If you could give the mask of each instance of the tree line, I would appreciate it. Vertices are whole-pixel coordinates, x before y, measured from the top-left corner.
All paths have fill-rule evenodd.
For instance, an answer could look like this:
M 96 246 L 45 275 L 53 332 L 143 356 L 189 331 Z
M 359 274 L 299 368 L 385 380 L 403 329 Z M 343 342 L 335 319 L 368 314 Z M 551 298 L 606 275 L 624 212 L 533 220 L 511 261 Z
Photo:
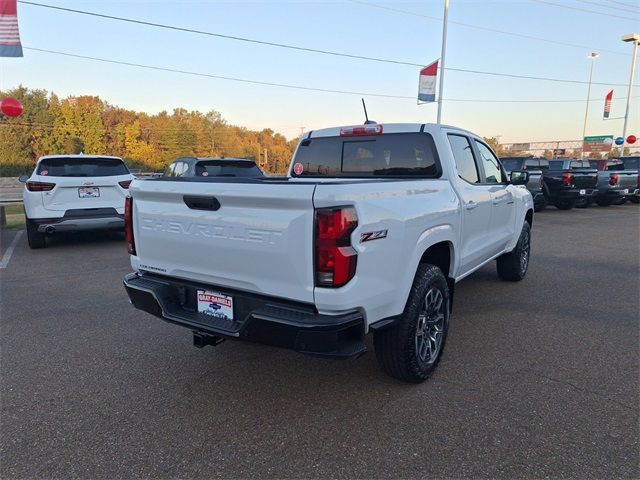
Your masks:
M 170 113 L 165 111 L 151 115 L 114 106 L 96 96 L 72 96 L 62 99 L 54 93 L 20 86 L 14 89 L 0 92 L 0 98 L 13 97 L 21 101 L 24 107 L 23 115 L 12 118 L 0 114 L 0 170 L 2 176 L 13 176 L 30 173 L 41 155 L 79 153 L 121 156 L 131 168 L 146 171 L 161 171 L 172 161 L 181 156 L 213 157 L 217 156 L 251 158 L 259 162 L 262 168 L 269 173 L 280 174 L 285 173 L 298 139 L 287 140 L 284 136 L 269 129 L 254 131 L 228 124 L 219 113 L 213 110 L 206 113 L 177 108 Z

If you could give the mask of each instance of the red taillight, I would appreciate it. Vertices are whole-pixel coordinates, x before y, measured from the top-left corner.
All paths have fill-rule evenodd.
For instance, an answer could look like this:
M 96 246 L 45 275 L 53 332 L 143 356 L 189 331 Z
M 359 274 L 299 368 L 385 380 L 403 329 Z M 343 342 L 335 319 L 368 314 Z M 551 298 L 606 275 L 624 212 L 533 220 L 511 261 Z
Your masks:
M 612 173 L 611 175 L 610 173 L 609 184 L 612 186 L 614 186 L 618 184 L 619 178 L 618 174 L 614 173 Z
M 51 191 L 55 187 L 55 183 L 40 182 L 34 181 L 26 181 L 26 187 L 28 191 L 37 192 L 47 191 Z
M 124 224 L 125 237 L 127 245 L 127 249 L 129 254 L 134 255 L 136 254 L 134 238 L 133 229 L 133 201 L 132 197 L 126 197 L 125 202 L 124 218 L 125 226 Z
M 540 188 L 541 187 L 545 186 L 544 185 L 544 178 L 541 174 L 539 181 Z
M 363 126 L 357 126 L 341 128 L 340 133 L 340 137 L 362 136 L 381 135 L 383 131 L 383 125 L 365 125 Z
M 562 182 L 563 186 L 573 186 L 574 176 L 572 173 L 564 172 L 562 178 Z
M 342 208 L 320 209 L 316 210 L 316 220 L 315 257 L 316 269 L 315 274 L 316 286 L 323 287 L 341 287 L 350 281 L 355 274 L 357 259 L 357 253 L 351 245 L 351 234 L 357 226 L 357 215 L 355 209 L 351 207 L 340 207 Z
M 124 181 L 118 182 L 120 186 L 124 189 L 128 189 L 131 183 L 131 180 L 128 180 Z

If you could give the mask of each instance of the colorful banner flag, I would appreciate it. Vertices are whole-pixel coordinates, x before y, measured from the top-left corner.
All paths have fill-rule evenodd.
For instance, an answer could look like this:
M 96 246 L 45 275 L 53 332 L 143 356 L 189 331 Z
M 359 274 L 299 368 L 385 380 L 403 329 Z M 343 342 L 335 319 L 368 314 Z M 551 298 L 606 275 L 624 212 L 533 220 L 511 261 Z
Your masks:
M 22 57 L 23 53 L 19 35 L 17 12 L 17 0 L 0 0 L 0 57 Z
M 418 102 L 428 103 L 435 102 L 435 93 L 437 73 L 439 60 L 436 61 L 422 69 L 419 76 L 419 83 Z
M 612 90 L 606 95 L 605 100 L 604 113 L 603 118 L 605 119 L 609 118 L 611 107 L 613 95 L 614 90 Z

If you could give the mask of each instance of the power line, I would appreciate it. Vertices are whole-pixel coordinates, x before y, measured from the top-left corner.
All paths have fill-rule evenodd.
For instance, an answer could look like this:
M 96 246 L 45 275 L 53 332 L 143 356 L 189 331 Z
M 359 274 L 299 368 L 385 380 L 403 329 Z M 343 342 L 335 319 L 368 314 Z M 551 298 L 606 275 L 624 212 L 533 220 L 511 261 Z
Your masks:
M 613 0 L 605 0 L 610 3 L 617 4 L 633 8 L 637 8 L 637 5 L 629 4 L 624 2 Z
M 416 63 L 371 57 L 318 49 L 283 44 L 220 34 L 173 26 L 164 24 L 160 24 L 91 12 L 48 5 L 24 0 L 19 0 L 22 3 L 47 8 L 103 18 L 181 31 L 259 44 L 334 56 L 371 61 L 418 67 L 425 66 L 421 63 Z M 446 70 L 468 73 L 515 78 L 535 80 L 540 80 L 564 83 L 585 84 L 589 83 L 585 81 L 558 79 L 533 76 L 491 72 L 476 70 L 471 70 L 459 68 L 447 67 Z M 592 82 L 593 85 L 618 86 L 627 86 L 624 84 L 616 84 Z M 332 91 L 332 93 L 341 93 L 336 91 Z
M 68 8 L 44 4 L 23 0 L 19 0 L 19 3 L 46 8 L 73 13 L 130 23 L 154 27 L 184 32 L 214 37 L 269 46 L 294 50 L 349 58 L 385 63 L 422 67 L 422 64 L 358 55 L 305 47 L 260 40 L 205 31 L 165 24 L 157 23 L 134 19 L 103 14 Z
M 363 95 L 373 97 L 407 99 L 411 99 L 415 100 L 415 96 L 409 96 L 340 90 L 322 88 L 262 81 L 197 72 L 166 67 L 162 67 L 102 58 L 52 50 L 23 46 L 23 49 L 45 53 L 82 59 L 148 69 L 218 79 L 245 83 L 288 88 L 310 91 L 317 91 L 327 93 L 331 93 L 357 95 Z M 589 82 L 584 81 L 522 75 L 482 71 L 447 67 L 446 70 L 467 73 L 503 77 L 556 82 L 562 83 L 579 84 L 586 84 Z M 617 86 L 627 86 L 623 84 L 618 84 L 598 82 L 592 82 L 592 85 Z
M 410 99 L 415 100 L 415 97 L 360 92 L 307 87 L 299 85 L 285 84 L 269 82 L 217 75 L 158 66 L 147 65 L 136 63 L 101 58 L 43 49 L 23 46 L 23 49 L 58 55 L 107 63 L 123 65 L 160 71 L 164 71 L 183 74 L 245 83 L 279 87 L 296 89 L 310 91 L 316 91 L 330 93 L 357 95 L 364 95 L 374 97 Z
M 605 13 L 587 9 L 560 4 L 558 4 L 544 0 L 532 0 L 532 1 L 543 4 L 571 10 L 584 12 L 594 14 L 615 18 L 623 19 L 633 21 L 627 17 Z
M 607 9 L 610 7 L 608 6 L 594 1 L 588 0 L 576 0 L 577 2 L 588 4 L 598 6 L 598 7 Z M 638 10 L 634 10 L 629 8 L 617 7 L 616 8 L 620 11 L 622 11 L 637 14 L 639 13 Z
M 531 40 L 539 41 L 551 44 L 566 46 L 574 48 L 590 50 L 596 50 L 600 52 L 605 52 L 617 55 L 628 56 L 628 54 L 620 51 L 606 49 L 565 42 L 524 34 L 486 27 L 457 21 L 449 20 L 449 24 L 453 24 L 473 29 L 501 34 Z M 441 22 L 443 18 L 426 15 L 415 12 L 358 0 L 347 0 L 353 3 L 364 5 L 371 7 L 403 14 L 434 20 Z

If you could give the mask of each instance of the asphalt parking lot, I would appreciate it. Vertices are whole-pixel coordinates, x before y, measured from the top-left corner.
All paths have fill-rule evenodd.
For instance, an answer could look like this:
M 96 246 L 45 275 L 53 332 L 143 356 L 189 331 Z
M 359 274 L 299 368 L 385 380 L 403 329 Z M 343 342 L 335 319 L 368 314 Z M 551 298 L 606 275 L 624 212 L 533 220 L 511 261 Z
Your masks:
M 387 377 L 378 369 L 373 352 L 355 361 L 324 360 L 260 345 L 230 342 L 200 350 L 191 346 L 191 332 L 135 310 L 128 302 L 120 280 L 130 270 L 122 235 L 85 234 L 58 239 L 45 250 L 29 251 L 24 235 L 19 238 L 9 264 L 0 273 L 2 307 L 0 328 L 1 392 L 0 478 L 96 478 L 179 477 L 338 478 L 513 477 L 634 478 L 639 477 L 639 262 L 640 209 L 634 205 L 563 212 L 551 208 L 535 216 L 532 261 L 527 279 L 517 285 L 499 281 L 492 264 L 458 284 L 450 334 L 443 360 L 433 378 L 420 385 L 406 385 Z M 2 254 L 8 247 L 16 232 L 2 232 Z

